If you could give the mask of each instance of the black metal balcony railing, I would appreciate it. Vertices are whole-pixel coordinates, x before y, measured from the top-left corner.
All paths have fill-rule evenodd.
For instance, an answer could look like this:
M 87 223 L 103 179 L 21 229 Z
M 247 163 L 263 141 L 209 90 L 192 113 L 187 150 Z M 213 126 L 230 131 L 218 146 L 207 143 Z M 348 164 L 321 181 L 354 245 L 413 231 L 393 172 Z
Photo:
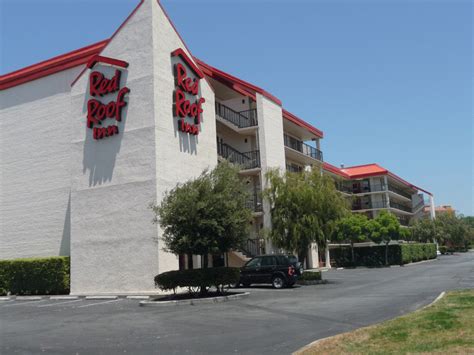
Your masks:
M 303 142 L 286 134 L 284 134 L 284 145 L 290 148 L 300 152 L 303 154 L 320 161 L 323 161 L 323 156 L 322 151 Z
M 397 194 L 405 197 L 411 199 L 411 194 L 393 185 L 389 184 L 388 186 L 388 190 L 393 192 Z
M 244 128 L 248 127 L 257 126 L 258 122 L 257 117 L 257 113 L 256 109 L 249 110 L 238 112 L 216 101 L 215 104 L 216 115 L 217 115 L 229 122 L 240 128 Z
M 243 246 L 241 247 L 241 251 L 248 257 L 253 257 L 259 255 L 265 254 L 265 240 L 260 238 L 256 239 L 250 238 L 245 241 Z
M 249 199 L 248 199 L 245 206 L 255 212 L 262 212 L 263 210 L 263 205 L 262 201 L 261 190 L 257 187 L 251 194 Z
M 336 181 L 336 188 L 337 190 L 348 194 L 352 194 L 353 192 L 353 191 L 352 187 L 344 185 L 343 183 L 337 183 Z
M 258 150 L 246 152 L 242 153 L 227 144 L 217 141 L 217 147 L 218 155 L 226 159 L 231 163 L 239 165 L 243 169 L 251 169 L 260 167 L 260 154 Z
M 416 211 L 417 211 L 426 205 L 424 200 L 422 200 L 414 206 L 412 210 L 415 212 Z
M 406 206 L 395 202 L 390 201 L 390 207 L 393 208 L 407 212 L 412 212 L 412 208 L 410 206 Z
M 286 164 L 286 169 L 288 172 L 299 173 L 303 171 L 303 168 L 300 166 L 293 164 Z
M 410 224 L 410 218 L 406 216 L 397 216 L 399 223 L 404 226 L 409 226 Z

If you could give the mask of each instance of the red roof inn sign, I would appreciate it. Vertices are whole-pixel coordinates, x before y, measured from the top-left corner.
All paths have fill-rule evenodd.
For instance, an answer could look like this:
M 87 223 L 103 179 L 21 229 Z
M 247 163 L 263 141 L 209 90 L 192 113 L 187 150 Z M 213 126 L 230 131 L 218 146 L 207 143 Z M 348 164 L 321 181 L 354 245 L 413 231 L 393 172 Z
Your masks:
M 131 90 L 127 87 L 120 88 L 121 70 L 116 69 L 113 78 L 106 78 L 100 71 L 91 71 L 89 78 L 89 94 L 92 98 L 88 100 L 87 107 L 87 127 L 93 130 L 93 138 L 96 140 L 115 135 L 119 133 L 118 125 L 113 124 L 105 127 L 103 123 L 107 118 L 115 119 L 116 122 L 120 122 L 122 118 L 122 109 L 126 106 L 125 97 Z M 128 67 L 128 63 L 115 59 L 99 56 L 94 56 L 88 63 L 88 67 L 92 69 L 95 64 L 99 62 L 124 68 Z M 116 92 L 116 99 L 105 104 L 97 99 L 99 98 Z
M 199 93 L 199 81 L 203 78 L 203 74 L 201 72 L 188 57 L 182 49 L 177 49 L 170 54 L 173 56 L 179 56 L 185 65 L 179 62 L 174 65 L 175 84 L 174 101 L 173 107 L 174 116 L 178 118 L 178 130 L 193 135 L 199 135 L 199 127 L 201 120 L 201 115 L 203 111 L 202 105 L 206 100 L 203 98 L 194 99 Z M 193 72 L 196 77 L 194 79 L 189 76 L 189 72 Z M 188 117 L 193 120 L 191 124 L 185 120 Z

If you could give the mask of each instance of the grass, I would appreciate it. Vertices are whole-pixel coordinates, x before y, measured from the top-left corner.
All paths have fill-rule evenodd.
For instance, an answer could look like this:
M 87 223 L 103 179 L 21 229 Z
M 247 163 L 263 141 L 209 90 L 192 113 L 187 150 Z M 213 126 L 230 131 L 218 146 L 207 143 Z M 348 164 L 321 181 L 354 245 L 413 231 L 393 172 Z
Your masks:
M 320 341 L 298 353 L 306 355 L 315 354 L 427 354 L 435 353 L 442 354 L 474 354 L 474 290 L 450 291 L 439 301 L 431 306 L 412 313 L 377 325 L 359 329 L 352 332 L 342 334 Z

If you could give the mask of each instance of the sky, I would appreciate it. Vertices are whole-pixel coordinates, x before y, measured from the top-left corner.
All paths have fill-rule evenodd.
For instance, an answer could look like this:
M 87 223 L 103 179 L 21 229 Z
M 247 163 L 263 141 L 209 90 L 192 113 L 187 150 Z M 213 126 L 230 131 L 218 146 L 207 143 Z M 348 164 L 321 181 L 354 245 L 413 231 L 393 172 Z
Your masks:
M 285 108 L 324 131 L 325 136 L 321 144 L 325 161 L 338 166 L 377 163 L 412 183 L 433 192 L 436 205 L 449 204 L 465 215 L 474 215 L 473 192 L 473 79 L 472 30 L 473 6 L 471 0 L 257 0 L 237 1 L 161 0 L 193 55 L 216 67 L 261 87 L 281 99 Z M 139 0 L 0 0 L 0 73 L 4 74 L 23 67 L 110 37 L 137 4 Z

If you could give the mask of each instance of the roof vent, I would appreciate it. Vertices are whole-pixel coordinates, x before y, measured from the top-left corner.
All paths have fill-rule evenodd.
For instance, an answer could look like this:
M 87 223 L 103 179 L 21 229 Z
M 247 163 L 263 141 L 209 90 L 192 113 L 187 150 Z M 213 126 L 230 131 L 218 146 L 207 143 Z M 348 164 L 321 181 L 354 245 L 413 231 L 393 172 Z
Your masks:
M 344 164 L 340 164 L 341 169 L 345 168 L 344 167 Z

